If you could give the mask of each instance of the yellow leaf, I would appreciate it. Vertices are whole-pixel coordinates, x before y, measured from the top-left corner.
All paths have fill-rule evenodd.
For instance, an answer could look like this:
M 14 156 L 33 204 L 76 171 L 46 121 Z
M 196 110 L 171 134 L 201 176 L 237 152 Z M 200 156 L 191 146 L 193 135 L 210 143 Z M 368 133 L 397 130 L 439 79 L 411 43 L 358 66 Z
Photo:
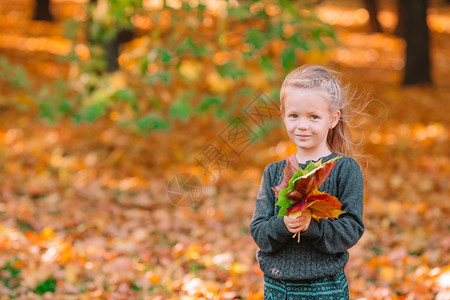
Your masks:
M 46 240 L 53 239 L 55 236 L 55 234 L 52 228 L 50 227 L 45 227 L 39 235 L 39 240 Z
M 233 263 L 229 271 L 230 274 L 233 275 L 246 273 L 248 268 L 244 265 L 237 262 L 236 262 L 234 263 Z
M 190 60 L 186 60 L 181 63 L 181 64 L 179 68 L 179 71 L 181 75 L 185 77 L 189 80 L 194 81 L 199 79 L 202 68 L 202 64 L 201 63 Z
M 194 244 L 190 244 L 185 254 L 186 257 L 191 260 L 195 260 L 199 258 L 200 256 L 199 250 L 199 246 L 197 244 L 193 243 Z
M 153 274 L 148 277 L 150 278 L 148 278 L 151 283 L 156 284 L 157 284 L 161 282 L 161 278 L 158 276 L 154 274 Z
M 391 266 L 383 266 L 381 270 L 380 278 L 386 281 L 391 282 L 394 280 L 395 274 L 395 269 Z
M 232 79 L 228 77 L 223 78 L 216 72 L 212 72 L 207 76 L 206 80 L 211 90 L 218 93 L 223 94 L 230 90 L 234 85 L 234 83 Z
M 250 72 L 246 78 L 247 83 L 254 89 L 257 90 L 267 91 L 270 85 L 265 75 L 263 70 L 255 70 L 254 72 Z
M 307 207 L 311 210 L 313 218 L 319 221 L 322 217 L 323 218 L 327 219 L 330 218 L 334 219 L 346 212 L 340 209 L 342 205 L 337 198 L 329 194 L 318 191 L 317 188 L 308 197 L 308 202 Z

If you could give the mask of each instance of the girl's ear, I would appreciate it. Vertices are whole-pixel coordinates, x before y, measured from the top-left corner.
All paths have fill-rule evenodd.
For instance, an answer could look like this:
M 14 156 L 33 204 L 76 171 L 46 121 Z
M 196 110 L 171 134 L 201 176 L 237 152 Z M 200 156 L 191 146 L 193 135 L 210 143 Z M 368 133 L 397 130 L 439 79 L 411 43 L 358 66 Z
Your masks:
M 330 128 L 331 129 L 335 127 L 339 121 L 341 115 L 341 111 L 339 110 L 338 110 L 333 113 L 332 113 L 331 117 Z
M 286 119 L 284 110 L 283 109 L 280 113 L 281 119 L 282 119 L 284 124 L 286 124 Z

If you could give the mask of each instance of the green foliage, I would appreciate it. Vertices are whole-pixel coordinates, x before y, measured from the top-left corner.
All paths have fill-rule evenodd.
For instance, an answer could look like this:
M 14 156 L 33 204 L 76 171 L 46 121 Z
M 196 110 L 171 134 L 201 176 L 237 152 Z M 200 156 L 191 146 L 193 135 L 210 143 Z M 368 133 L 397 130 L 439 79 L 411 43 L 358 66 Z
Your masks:
M 179 98 L 175 100 L 172 104 L 170 108 L 170 117 L 173 118 L 178 118 L 184 121 L 188 119 L 191 109 L 187 100 L 183 97 L 184 98 Z
M 62 115 L 71 113 L 74 103 L 67 98 L 66 92 L 68 88 L 68 84 L 63 81 L 58 81 L 52 85 L 54 86 L 44 85 L 34 98 L 37 105 L 40 110 L 40 118 L 46 119 L 50 124 L 54 124 Z
M 220 118 L 231 119 L 236 113 L 247 98 L 248 102 L 263 91 L 277 98 L 277 92 L 282 79 L 288 71 L 304 62 L 301 54 L 312 50 L 323 51 L 329 46 L 322 41 L 335 40 L 334 29 L 318 20 L 313 11 L 305 13 L 305 6 L 291 1 L 240 1 L 238 6 L 229 2 L 224 11 L 217 12 L 202 4 L 191 6 L 185 1 L 181 9 L 174 9 L 165 2 L 162 9 L 143 10 L 141 0 L 115 0 L 102 7 L 97 4 L 87 4 L 90 18 L 87 23 L 89 59 L 81 60 L 75 50 L 67 59 L 79 65 L 79 73 L 76 80 L 52 90 L 44 89 L 38 94 L 38 104 L 42 117 L 54 123 L 62 116 L 68 116 L 77 122 L 93 122 L 114 112 L 112 119 L 122 126 L 144 133 L 156 130 L 170 130 L 175 120 L 186 122 L 194 115 L 208 114 Z M 146 18 L 151 26 L 147 31 L 139 31 L 139 38 L 121 50 L 126 54 L 127 63 L 121 62 L 122 83 L 118 84 L 114 74 L 106 73 L 107 59 L 105 50 L 122 30 L 135 30 L 132 20 L 136 16 Z M 67 26 L 67 34 L 72 37 L 76 36 L 75 24 L 71 20 L 71 26 Z
M 0 280 L 6 288 L 13 289 L 17 288 L 20 285 L 19 278 L 18 278 L 21 271 L 20 269 L 15 267 L 14 265 L 18 260 L 19 259 L 15 258 L 6 263 L 1 269 Z
M 0 57 L 0 81 L 4 82 L 8 85 L 15 89 L 26 88 L 30 86 L 29 82 L 27 78 L 26 71 L 22 67 L 15 65 L 11 64 L 9 61 L 4 58 Z
M 291 207 L 293 203 L 293 201 L 289 199 L 288 200 L 287 194 L 295 189 L 292 187 L 288 187 L 288 188 L 281 190 L 279 193 L 278 202 L 277 200 L 276 205 L 281 207 L 280 212 L 279 210 L 278 216 L 283 216 L 287 214 L 287 208 Z M 289 184 L 291 185 L 291 181 Z
M 137 119 L 136 125 L 138 129 L 141 133 L 147 133 L 152 131 L 161 129 L 164 130 L 170 129 L 170 124 L 161 116 L 151 113 L 149 113 L 149 114 L 138 120 Z
M 143 289 L 136 283 L 133 283 L 132 285 L 132 289 L 135 291 L 139 291 Z
M 225 100 L 224 97 L 216 96 L 217 97 L 213 96 L 206 95 L 208 96 L 205 96 L 199 106 L 196 108 L 196 112 L 200 114 L 206 113 L 208 111 L 214 106 L 219 106 L 223 104 Z
M 256 29 L 249 29 L 247 33 L 247 38 L 246 42 L 254 46 L 255 49 L 262 49 L 265 43 L 270 36 L 260 30 Z
M 41 283 L 36 287 L 34 292 L 39 295 L 42 295 L 47 292 L 51 292 L 54 293 L 56 289 L 56 280 L 53 278 L 48 278 L 48 279 Z
M 296 64 L 296 58 L 295 49 L 293 48 L 286 48 L 283 53 L 281 57 L 282 65 L 284 69 L 289 70 L 295 68 Z
M 94 3 L 88 3 L 88 12 L 92 17 L 92 22 L 89 23 L 88 31 L 91 42 L 99 43 L 110 41 L 117 37 L 119 32 L 124 29 L 134 29 L 130 19 L 142 6 L 142 1 L 136 0 L 110 0 L 100 4 Z

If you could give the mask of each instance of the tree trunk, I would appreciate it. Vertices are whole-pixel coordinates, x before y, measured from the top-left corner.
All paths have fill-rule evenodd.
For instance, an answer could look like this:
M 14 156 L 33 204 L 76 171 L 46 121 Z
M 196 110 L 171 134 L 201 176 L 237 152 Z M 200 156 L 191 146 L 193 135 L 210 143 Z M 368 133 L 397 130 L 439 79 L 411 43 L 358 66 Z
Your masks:
M 49 7 L 50 3 L 50 0 L 35 0 L 35 7 L 34 11 L 33 20 L 46 21 L 50 21 L 50 22 L 54 20 L 54 18 L 50 11 Z
M 407 1 L 409 5 L 405 15 L 405 23 L 406 27 L 405 38 L 407 46 L 406 47 L 406 63 L 404 71 L 403 85 L 407 85 L 431 83 L 430 68 L 431 70 L 430 58 L 429 35 L 429 29 L 427 23 L 427 0 L 399 0 L 402 1 Z
M 377 1 L 375 0 L 364 0 L 365 6 L 369 13 L 369 20 L 370 28 L 371 32 L 383 32 L 383 30 L 377 18 L 378 12 L 378 8 Z
M 407 30 L 406 21 L 406 15 L 408 14 L 409 4 L 408 6 L 409 1 L 407 0 L 397 0 L 397 16 L 398 20 L 397 25 L 395 30 L 395 34 L 396 36 L 401 38 L 405 38 L 406 30 Z
M 99 41 L 93 40 L 88 31 L 88 39 L 91 44 L 100 43 L 104 50 L 106 63 L 106 72 L 114 72 L 118 70 L 119 66 L 118 59 L 120 54 L 119 49 L 122 44 L 132 40 L 134 37 L 134 31 L 126 29 L 118 30 L 116 36 L 112 40 L 108 41 Z M 98 0 L 90 0 L 89 2 L 93 5 L 97 5 Z M 94 22 L 90 18 L 88 22 Z
M 105 43 L 104 47 L 106 55 L 107 65 L 107 72 L 113 72 L 118 70 L 119 66 L 118 59 L 120 54 L 119 49 L 122 44 L 132 40 L 134 36 L 134 32 L 130 30 L 121 30 L 113 40 Z

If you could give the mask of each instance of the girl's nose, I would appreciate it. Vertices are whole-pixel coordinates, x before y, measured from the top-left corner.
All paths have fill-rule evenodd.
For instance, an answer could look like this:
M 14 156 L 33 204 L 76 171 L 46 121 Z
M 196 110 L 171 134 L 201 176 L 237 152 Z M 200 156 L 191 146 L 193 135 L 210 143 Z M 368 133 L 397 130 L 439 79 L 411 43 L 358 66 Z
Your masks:
M 306 121 L 304 120 L 299 120 L 297 124 L 297 128 L 301 130 L 305 130 L 308 129 L 308 125 Z

